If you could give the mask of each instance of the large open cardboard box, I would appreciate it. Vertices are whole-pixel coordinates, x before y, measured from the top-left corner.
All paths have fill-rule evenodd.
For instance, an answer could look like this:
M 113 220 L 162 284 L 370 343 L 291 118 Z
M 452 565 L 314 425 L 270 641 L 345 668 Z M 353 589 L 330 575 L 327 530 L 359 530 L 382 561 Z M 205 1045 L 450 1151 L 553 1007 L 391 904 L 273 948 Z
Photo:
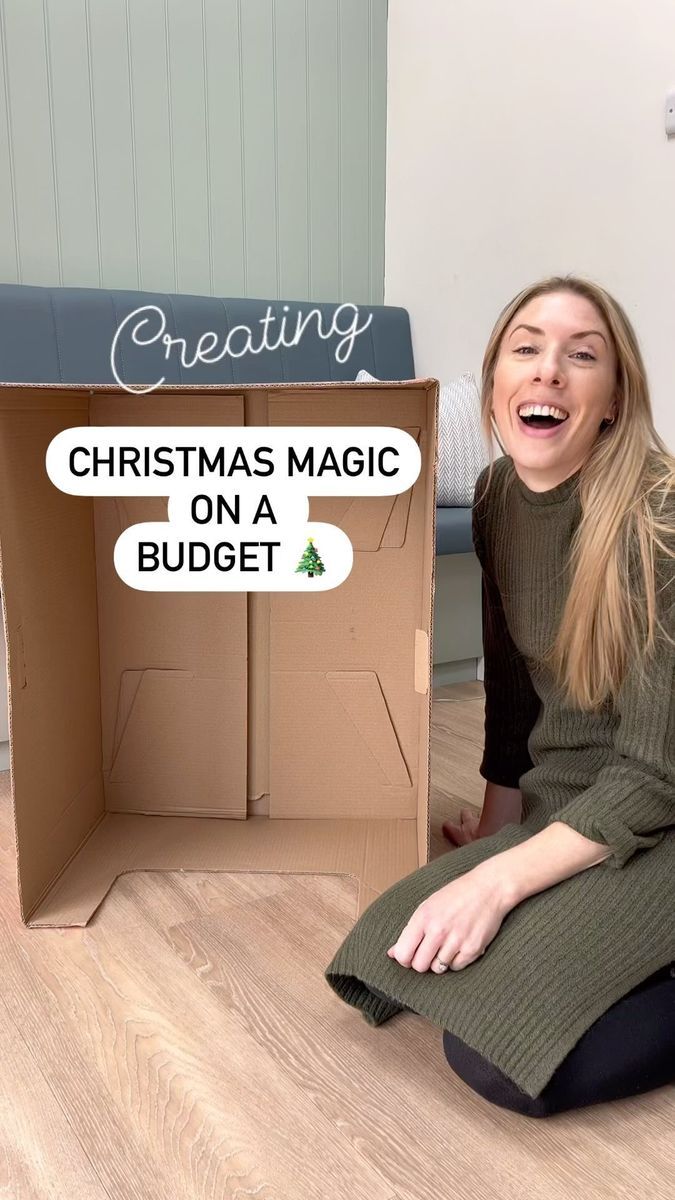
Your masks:
M 21 917 L 31 927 L 85 926 L 119 875 L 130 870 L 166 869 L 347 874 L 359 880 L 358 915 L 385 889 L 429 860 L 429 766 L 435 542 L 438 382 L 427 379 L 394 383 L 163 387 L 148 395 L 131 395 L 122 388 L 9 384 L 0 387 L 0 583 L 8 652 L 11 770 Z M 391 497 L 310 497 L 310 520 L 331 522 L 346 531 L 354 548 L 353 571 L 341 586 L 318 593 L 145 592 L 128 587 L 115 572 L 112 547 L 123 528 L 142 520 L 166 520 L 166 501 L 155 497 L 76 497 L 57 490 L 46 474 L 45 453 L 52 438 L 64 428 L 83 425 L 379 425 L 401 427 L 418 440 L 422 469 L 412 489 Z

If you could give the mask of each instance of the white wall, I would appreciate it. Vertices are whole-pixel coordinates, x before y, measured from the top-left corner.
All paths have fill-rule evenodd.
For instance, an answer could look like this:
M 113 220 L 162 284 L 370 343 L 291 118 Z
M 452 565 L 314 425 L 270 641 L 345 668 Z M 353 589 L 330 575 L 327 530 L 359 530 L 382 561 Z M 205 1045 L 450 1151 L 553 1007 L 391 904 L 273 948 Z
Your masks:
M 664 134 L 665 93 L 675 86 L 675 3 L 671 0 L 590 0 L 521 0 L 516 6 L 499 0 L 389 0 L 386 219 L 385 244 L 385 303 L 403 305 L 410 311 L 417 373 L 446 379 L 469 369 L 479 378 L 484 347 L 499 310 L 523 285 L 550 273 L 579 272 L 600 282 L 623 304 L 637 331 L 650 381 L 656 428 L 675 452 L 675 141 Z

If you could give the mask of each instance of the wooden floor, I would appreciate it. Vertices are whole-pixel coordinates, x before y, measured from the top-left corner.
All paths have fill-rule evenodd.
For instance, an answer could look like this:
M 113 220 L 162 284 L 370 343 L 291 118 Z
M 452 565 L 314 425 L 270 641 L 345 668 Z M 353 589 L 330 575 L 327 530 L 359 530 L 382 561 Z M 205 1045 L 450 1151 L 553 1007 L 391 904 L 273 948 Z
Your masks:
M 466 1200 L 664 1199 L 675 1195 L 675 1087 L 536 1121 L 490 1105 L 453 1074 L 442 1053 L 442 1031 L 415 1014 L 401 1014 L 375 1030 L 329 989 L 322 972 L 356 919 L 354 881 L 340 877 L 142 871 L 121 876 L 86 929 L 27 930 L 20 922 L 15 891 L 13 828 L 5 773 L 0 816 L 0 1195 L 5 1200 L 230 1200 L 414 1200 L 439 1197 Z M 480 806 L 484 784 L 477 771 L 482 747 L 483 685 L 474 683 L 442 687 L 434 694 L 432 764 L 432 857 L 448 851 L 440 823 L 467 802 Z

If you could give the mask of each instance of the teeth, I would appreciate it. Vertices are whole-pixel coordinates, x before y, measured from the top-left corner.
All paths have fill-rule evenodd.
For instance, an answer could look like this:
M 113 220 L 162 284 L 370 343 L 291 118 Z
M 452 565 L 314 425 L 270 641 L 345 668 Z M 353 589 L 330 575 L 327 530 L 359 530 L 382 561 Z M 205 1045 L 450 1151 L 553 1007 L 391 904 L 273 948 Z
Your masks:
M 540 415 L 544 416 L 549 415 L 562 420 L 566 419 L 568 415 L 564 410 L 552 405 L 543 405 L 530 403 L 526 403 L 518 407 L 519 416 Z

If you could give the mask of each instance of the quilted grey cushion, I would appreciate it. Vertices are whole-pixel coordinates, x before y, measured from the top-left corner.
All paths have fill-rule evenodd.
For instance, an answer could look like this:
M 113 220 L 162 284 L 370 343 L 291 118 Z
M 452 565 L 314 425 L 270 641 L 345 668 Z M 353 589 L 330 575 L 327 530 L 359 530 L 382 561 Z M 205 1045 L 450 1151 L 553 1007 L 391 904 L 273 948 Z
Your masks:
M 439 405 L 437 503 L 439 507 L 472 507 L 476 479 L 489 460 L 480 423 L 480 396 L 474 376 L 465 372 L 451 383 L 440 388 Z M 356 382 L 379 381 L 367 371 L 361 370 L 356 377 Z

